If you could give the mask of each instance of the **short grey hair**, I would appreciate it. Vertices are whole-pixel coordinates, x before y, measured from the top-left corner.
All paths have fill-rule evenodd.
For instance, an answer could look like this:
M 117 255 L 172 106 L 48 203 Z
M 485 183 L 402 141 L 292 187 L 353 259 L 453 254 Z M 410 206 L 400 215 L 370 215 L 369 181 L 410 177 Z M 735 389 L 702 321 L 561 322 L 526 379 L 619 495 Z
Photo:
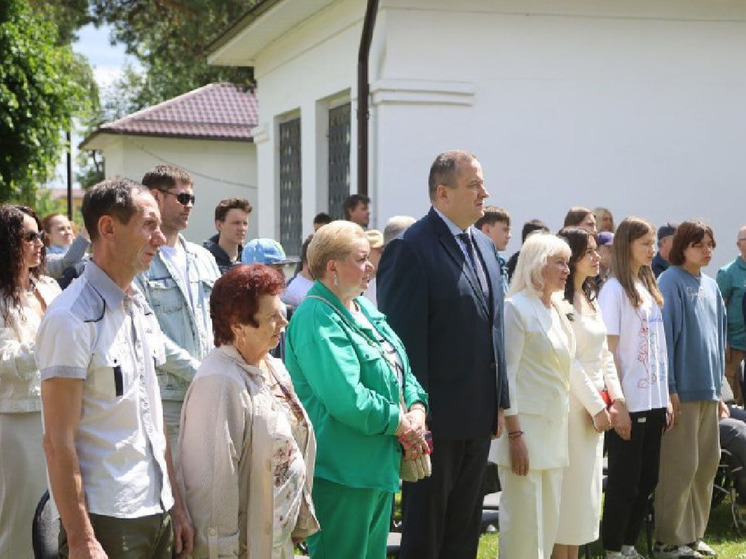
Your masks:
M 123 177 L 112 177 L 99 183 L 87 190 L 84 196 L 81 209 L 86 229 L 92 242 L 98 241 L 99 236 L 98 225 L 100 218 L 105 215 L 114 216 L 120 223 L 128 224 L 130 220 L 140 209 L 134 198 L 139 194 L 150 192 L 141 184 Z
M 416 222 L 416 219 L 410 216 L 405 216 L 394 216 L 389 219 L 383 231 L 384 247 L 393 239 L 395 238 Z
M 475 155 L 464 150 L 449 150 L 438 155 L 432 164 L 430 170 L 428 183 L 430 200 L 435 202 L 438 186 L 442 184 L 453 189 L 457 186 L 457 178 L 459 171 L 459 167 L 462 162 L 470 163 L 477 159 Z

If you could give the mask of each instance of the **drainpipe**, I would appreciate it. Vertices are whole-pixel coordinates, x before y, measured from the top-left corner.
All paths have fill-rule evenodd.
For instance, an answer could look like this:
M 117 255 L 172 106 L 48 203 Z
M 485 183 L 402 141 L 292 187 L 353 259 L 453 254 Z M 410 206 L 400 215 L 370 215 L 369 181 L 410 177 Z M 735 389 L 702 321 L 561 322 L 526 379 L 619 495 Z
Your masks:
M 369 136 L 368 130 L 369 106 L 369 56 L 378 8 L 379 0 L 368 0 L 367 4 L 358 56 L 358 98 L 357 121 L 357 159 L 358 193 L 368 196 L 368 158 Z

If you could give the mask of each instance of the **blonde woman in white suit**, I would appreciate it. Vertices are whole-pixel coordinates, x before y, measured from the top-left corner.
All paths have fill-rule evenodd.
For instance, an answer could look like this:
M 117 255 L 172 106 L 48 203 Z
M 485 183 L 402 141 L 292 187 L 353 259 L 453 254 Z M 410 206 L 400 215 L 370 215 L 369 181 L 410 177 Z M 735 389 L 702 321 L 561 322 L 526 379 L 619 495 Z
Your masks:
M 506 431 L 496 446 L 496 460 L 503 490 L 501 498 L 499 557 L 508 559 L 544 559 L 550 557 L 558 526 L 563 469 L 568 465 L 568 414 L 570 373 L 575 350 L 575 342 L 571 326 L 561 307 L 561 299 L 569 273 L 570 248 L 564 241 L 551 234 L 534 234 L 523 245 L 505 305 L 505 347 L 511 406 L 505 411 Z

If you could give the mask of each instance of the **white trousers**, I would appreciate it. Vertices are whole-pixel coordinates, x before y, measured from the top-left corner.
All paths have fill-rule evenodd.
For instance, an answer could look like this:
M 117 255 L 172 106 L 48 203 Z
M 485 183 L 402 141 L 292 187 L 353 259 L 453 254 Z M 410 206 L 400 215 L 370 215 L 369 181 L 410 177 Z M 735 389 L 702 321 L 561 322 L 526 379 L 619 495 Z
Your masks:
M 550 559 L 558 528 L 562 481 L 564 469 L 560 468 L 540 470 L 530 470 L 528 476 L 518 476 L 512 473 L 509 467 L 499 466 L 499 475 L 502 487 L 499 517 L 500 534 L 499 539 L 499 559 Z
M 42 446 L 42 424 L 40 412 L 27 412 L 23 413 L 0 413 L 0 558 L 33 559 L 32 536 L 32 522 L 37 504 L 47 487 L 45 458 Z

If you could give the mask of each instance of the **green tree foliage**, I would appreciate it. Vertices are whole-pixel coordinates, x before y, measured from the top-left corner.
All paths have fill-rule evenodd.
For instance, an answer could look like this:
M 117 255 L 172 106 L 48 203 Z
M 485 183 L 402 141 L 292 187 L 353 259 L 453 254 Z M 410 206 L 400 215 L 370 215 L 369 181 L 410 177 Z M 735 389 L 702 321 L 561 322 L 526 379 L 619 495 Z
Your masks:
M 0 68 L 0 200 L 14 200 L 33 205 L 38 185 L 47 181 L 59 159 L 64 142 L 63 131 L 71 127 L 73 118 L 87 111 L 97 94 L 89 67 L 84 60 L 73 53 L 69 44 L 62 44 L 56 24 L 34 10 L 28 0 L 1 0 L 0 5 L 0 53 L 4 54 Z M 71 22 L 66 32 L 72 33 L 74 26 Z
M 77 31 L 86 24 L 93 22 L 93 17 L 89 9 L 89 0 L 28 0 L 34 11 L 44 19 L 54 21 L 57 27 L 57 45 L 67 45 L 71 44 L 77 40 Z
M 132 100 L 131 110 L 135 110 L 153 105 L 212 82 L 223 81 L 251 85 L 253 81 L 253 71 L 249 68 L 230 68 L 207 65 L 206 52 L 207 46 L 249 9 L 255 0 L 90 0 L 93 13 L 99 22 L 111 24 L 114 29 L 112 39 L 125 45 L 127 52 L 138 60 L 144 71 L 137 84 L 136 95 L 127 98 Z M 132 91 L 133 76 L 127 76 L 120 82 L 121 92 Z

